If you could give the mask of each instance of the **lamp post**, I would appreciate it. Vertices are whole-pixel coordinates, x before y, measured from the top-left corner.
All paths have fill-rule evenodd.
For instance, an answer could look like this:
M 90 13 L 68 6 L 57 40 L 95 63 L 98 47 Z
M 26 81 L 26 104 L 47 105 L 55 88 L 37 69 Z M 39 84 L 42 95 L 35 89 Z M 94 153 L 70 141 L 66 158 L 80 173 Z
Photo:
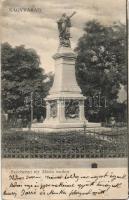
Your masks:
M 31 92 L 30 99 L 30 104 L 31 116 L 31 125 L 32 127 L 33 117 L 33 92 Z

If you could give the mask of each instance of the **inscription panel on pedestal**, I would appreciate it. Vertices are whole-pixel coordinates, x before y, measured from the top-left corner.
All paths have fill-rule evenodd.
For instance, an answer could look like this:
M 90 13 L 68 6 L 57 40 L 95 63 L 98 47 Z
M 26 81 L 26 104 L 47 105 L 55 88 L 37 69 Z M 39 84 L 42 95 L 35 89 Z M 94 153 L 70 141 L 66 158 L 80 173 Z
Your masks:
M 57 117 L 57 101 L 55 100 L 53 100 L 49 102 L 50 104 L 50 117 L 54 118 Z
M 79 101 L 77 100 L 66 100 L 65 103 L 65 117 L 66 119 L 69 118 L 73 119 L 78 118 L 79 118 Z

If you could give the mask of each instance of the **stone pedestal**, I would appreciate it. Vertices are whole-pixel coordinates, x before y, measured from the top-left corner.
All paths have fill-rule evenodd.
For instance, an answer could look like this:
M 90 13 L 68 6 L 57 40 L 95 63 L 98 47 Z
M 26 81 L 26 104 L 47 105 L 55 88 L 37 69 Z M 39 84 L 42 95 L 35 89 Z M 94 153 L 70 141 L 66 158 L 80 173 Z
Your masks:
M 52 131 L 57 132 L 63 130 L 63 131 L 69 129 L 83 129 L 85 124 L 86 125 L 97 126 L 97 127 L 101 125 L 100 124 L 92 123 L 94 124 L 89 124 L 87 120 L 85 119 L 84 110 L 84 103 L 85 97 L 82 95 L 81 90 L 78 85 L 76 80 L 75 71 L 75 65 L 76 55 L 72 50 L 70 47 L 60 47 L 57 52 L 53 57 L 55 61 L 55 73 L 54 82 L 52 87 L 49 92 L 49 94 L 46 98 L 46 118 L 44 122 L 39 124 L 33 124 L 32 126 L 32 130 L 41 131 Z

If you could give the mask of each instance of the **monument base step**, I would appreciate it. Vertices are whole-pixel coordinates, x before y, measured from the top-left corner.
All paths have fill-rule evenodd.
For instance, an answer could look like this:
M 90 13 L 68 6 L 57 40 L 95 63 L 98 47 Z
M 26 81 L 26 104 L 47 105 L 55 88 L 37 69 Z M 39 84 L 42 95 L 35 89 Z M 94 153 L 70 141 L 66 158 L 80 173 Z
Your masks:
M 32 124 L 31 130 L 33 131 L 40 132 L 60 132 L 75 131 L 81 131 L 83 130 L 84 132 L 84 128 L 92 130 L 90 129 L 99 129 L 97 128 L 101 129 L 102 127 L 101 128 L 101 123 L 91 123 L 89 122 L 85 124 L 85 128 L 84 125 L 84 123 L 82 122 L 78 123 L 80 122 L 76 123 L 67 123 L 69 122 L 63 123 L 56 122 L 54 123 L 38 123 Z

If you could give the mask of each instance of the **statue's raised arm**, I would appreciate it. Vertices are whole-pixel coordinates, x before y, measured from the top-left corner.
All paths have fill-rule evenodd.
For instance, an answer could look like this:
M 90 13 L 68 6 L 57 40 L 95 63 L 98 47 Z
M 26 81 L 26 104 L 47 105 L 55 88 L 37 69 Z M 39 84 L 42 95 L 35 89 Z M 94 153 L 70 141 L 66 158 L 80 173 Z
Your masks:
M 76 12 L 74 12 L 69 16 L 68 17 L 65 13 L 63 14 L 62 14 L 61 18 L 57 21 L 59 34 L 60 46 L 70 47 L 70 36 L 71 38 L 70 33 L 70 27 L 72 26 L 71 24 L 71 20 L 70 20 L 73 15 L 75 15 Z
M 76 12 L 75 10 L 69 17 L 69 18 L 73 18 L 71 17 L 73 16 L 77 13 Z

